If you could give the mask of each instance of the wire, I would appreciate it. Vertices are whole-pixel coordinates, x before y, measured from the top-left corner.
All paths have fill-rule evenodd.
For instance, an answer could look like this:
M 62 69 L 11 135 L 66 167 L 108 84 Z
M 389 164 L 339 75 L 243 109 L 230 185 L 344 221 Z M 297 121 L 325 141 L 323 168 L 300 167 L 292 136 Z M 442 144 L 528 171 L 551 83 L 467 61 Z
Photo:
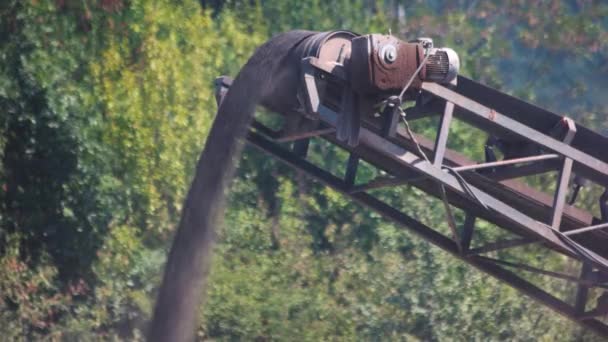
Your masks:
M 597 258 L 589 253 L 586 248 L 582 246 L 571 238 L 558 230 L 548 225 L 543 223 L 547 227 L 563 242 L 574 250 L 576 254 L 583 259 L 586 259 L 587 262 L 591 262 L 596 264 L 601 265 L 607 269 L 608 269 L 608 263 L 605 262 Z
M 446 170 L 453 175 L 467 194 L 478 202 L 484 209 L 488 210 L 488 206 L 474 193 L 469 184 L 462 176 L 459 172 L 452 168 L 444 165 L 442 165 L 442 169 Z
M 401 102 L 403 101 L 403 97 L 405 93 L 412 83 L 415 78 L 419 73 L 421 70 L 425 65 L 430 55 L 426 55 L 416 70 L 412 75 L 402 90 L 399 95 L 399 98 Z
M 429 159 L 422 149 L 418 141 L 413 133 L 409 124 L 407 120 L 406 119 L 406 114 L 399 106 L 398 110 L 400 111 L 400 115 L 405 126 L 407 132 L 410 138 L 414 143 L 418 153 L 429 163 L 431 163 Z

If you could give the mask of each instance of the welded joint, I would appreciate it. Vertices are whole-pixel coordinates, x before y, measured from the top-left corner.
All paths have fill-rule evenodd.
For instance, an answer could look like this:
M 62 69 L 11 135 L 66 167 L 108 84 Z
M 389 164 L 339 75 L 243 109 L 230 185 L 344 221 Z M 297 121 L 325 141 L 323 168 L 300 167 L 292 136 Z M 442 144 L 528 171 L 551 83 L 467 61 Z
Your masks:
M 495 168 L 499 167 L 510 166 L 517 164 L 536 162 L 556 159 L 560 158 L 558 154 L 542 154 L 533 156 L 518 158 L 508 159 L 504 159 L 499 161 L 495 161 L 478 164 L 458 166 L 459 167 L 453 167 L 452 169 L 459 172 L 491 168 L 495 171 Z
M 566 144 L 570 145 L 574 138 L 577 131 L 576 125 L 575 121 L 567 117 L 563 117 L 554 127 L 549 134 L 556 139 L 561 140 Z
M 440 98 L 451 101 L 459 108 L 466 108 L 466 113 L 476 120 L 481 119 L 485 124 L 489 124 L 498 129 L 505 129 L 524 140 L 532 142 L 540 148 L 553 151 L 576 161 L 577 165 L 582 165 L 587 179 L 603 184 L 607 178 L 608 163 L 598 158 L 556 139 L 547 139 L 547 135 L 527 125 L 488 107 L 465 96 L 436 83 L 428 82 L 422 82 L 421 89 Z

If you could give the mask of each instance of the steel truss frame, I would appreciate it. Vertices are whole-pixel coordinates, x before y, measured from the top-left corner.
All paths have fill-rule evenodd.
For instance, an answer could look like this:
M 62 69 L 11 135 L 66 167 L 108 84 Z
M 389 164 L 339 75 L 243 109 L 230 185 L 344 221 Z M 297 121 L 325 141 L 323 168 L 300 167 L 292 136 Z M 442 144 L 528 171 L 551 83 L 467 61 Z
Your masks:
M 459 259 L 494 277 L 579 324 L 608 338 L 608 324 L 597 317 L 608 314 L 604 293 L 596 305 L 589 303 L 589 289 L 608 289 L 608 235 L 603 229 L 608 227 L 608 217 L 597 218 L 567 203 L 566 198 L 573 172 L 603 187 L 608 187 L 608 155 L 603 155 L 602 145 L 608 149 L 608 139 L 582 127 L 577 127 L 574 122 L 459 76 L 457 87 L 450 88 L 434 83 L 422 83 L 422 93 L 425 103 L 408 112 L 441 114 L 435 142 L 418 135 L 414 140 L 397 123 L 398 117 L 365 118 L 362 123 L 359 146 L 353 147 L 338 141 L 333 133 L 338 123 L 338 114 L 321 103 L 318 107 L 319 128 L 286 137 L 255 120 L 247 139 L 250 144 L 382 215 L 386 218 L 405 227 Z M 460 229 L 447 235 L 426 225 L 369 193 L 373 188 L 409 184 L 441 199 L 440 184 L 446 189 L 448 203 L 463 210 L 467 214 Z M 455 117 L 501 138 L 525 141 L 536 149 L 536 154 L 476 164 L 446 147 L 450 125 Z M 580 262 L 580 274 L 576 276 L 482 255 L 489 252 L 526 245 L 548 248 Z M 322 138 L 347 151 L 349 155 L 342 179 L 306 160 L 309 141 L 314 138 Z M 575 283 L 577 287 L 574 302 L 558 298 L 513 271 L 520 270 Z M 491 242 L 471 249 L 477 219 L 483 219 L 520 237 L 515 239 Z M 511 178 L 558 170 L 558 183 L 552 197 Z M 360 159 L 389 174 L 365 184 L 355 184 Z M 418 147 L 433 157 L 428 162 L 416 152 Z M 608 190 L 602 198 L 602 213 L 607 212 L 605 204 Z M 294 141 L 290 149 L 285 147 L 285 141 Z M 429 115 L 412 115 L 412 119 Z

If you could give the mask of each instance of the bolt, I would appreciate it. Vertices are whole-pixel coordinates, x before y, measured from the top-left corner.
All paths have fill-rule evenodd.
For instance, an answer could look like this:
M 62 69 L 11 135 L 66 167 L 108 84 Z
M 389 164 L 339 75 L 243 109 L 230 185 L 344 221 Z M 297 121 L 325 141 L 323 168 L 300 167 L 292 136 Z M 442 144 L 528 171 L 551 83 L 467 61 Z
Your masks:
M 385 45 L 382 49 L 382 58 L 383 58 L 385 62 L 390 64 L 396 61 L 397 57 L 397 51 L 394 45 L 388 44 L 390 45 Z

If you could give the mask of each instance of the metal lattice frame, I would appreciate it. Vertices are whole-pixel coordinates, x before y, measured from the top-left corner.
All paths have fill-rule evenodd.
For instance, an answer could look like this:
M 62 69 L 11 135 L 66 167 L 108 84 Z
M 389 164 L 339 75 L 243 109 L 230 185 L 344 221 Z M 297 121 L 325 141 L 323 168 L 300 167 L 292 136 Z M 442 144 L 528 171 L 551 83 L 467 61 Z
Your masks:
M 608 139 L 582 127 L 577 127 L 574 122 L 459 76 L 457 87 L 450 88 L 434 83 L 422 83 L 422 89 L 427 105 L 412 108 L 407 112 L 410 120 L 437 114 L 441 116 L 434 143 L 418 135 L 414 141 L 398 124 L 398 118 L 391 116 L 363 119 L 359 146 L 352 147 L 338 141 L 334 134 L 339 115 L 322 104 L 318 104 L 320 121 L 318 129 L 284 135 L 255 120 L 247 139 L 250 144 L 342 193 L 346 196 L 416 233 L 423 238 L 480 270 L 502 281 L 550 308 L 603 336 L 608 336 L 608 325 L 597 317 L 608 313 L 607 295 L 602 295 L 595 306 L 588 302 L 588 293 L 591 288 L 608 289 L 608 235 L 603 229 L 608 228 L 607 208 L 608 190 L 601 199 L 603 218 L 598 218 L 567 203 L 566 198 L 573 172 L 604 188 L 608 187 L 608 155 L 602 149 L 608 147 Z M 408 184 L 441 199 L 438 183 L 447 189 L 447 201 L 466 212 L 464 224 L 451 234 L 446 235 L 422 223 L 369 193 L 371 189 Z M 525 141 L 536 148 L 537 153 L 521 157 L 475 164 L 457 153 L 446 148 L 452 119 L 460 119 L 493 135 Z M 481 254 L 516 247 L 528 244 L 540 249 L 548 248 L 580 262 L 580 275 L 571 275 L 489 257 Z M 314 138 L 322 138 L 350 153 L 344 171 L 344 178 L 340 178 L 306 160 L 309 141 Z M 517 274 L 514 270 L 529 272 L 575 283 L 577 287 L 574 303 L 558 298 Z M 489 222 L 518 236 L 514 239 L 493 242 L 471 249 L 477 218 Z M 526 186 L 512 178 L 548 172 L 559 171 L 555 193 L 551 196 Z M 357 171 L 361 159 L 388 174 L 364 184 L 356 184 Z M 434 158 L 428 161 L 416 154 L 418 147 Z M 293 141 L 291 148 L 285 148 L 285 142 Z M 452 172 L 446 172 L 446 165 Z

